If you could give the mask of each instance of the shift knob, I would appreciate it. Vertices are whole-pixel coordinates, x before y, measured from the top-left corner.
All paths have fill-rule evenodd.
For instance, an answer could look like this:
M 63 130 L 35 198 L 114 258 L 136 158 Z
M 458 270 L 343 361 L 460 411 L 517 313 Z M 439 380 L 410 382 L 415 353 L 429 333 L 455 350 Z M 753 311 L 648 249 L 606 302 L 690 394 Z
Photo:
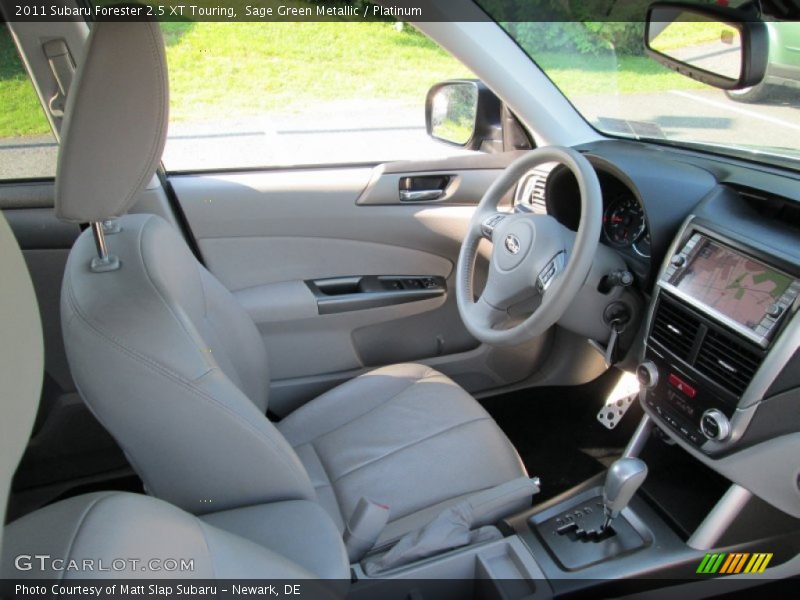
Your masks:
M 606 520 L 604 527 L 608 526 L 612 519 L 616 518 L 619 514 L 628 504 L 635 493 L 644 481 L 648 472 L 647 466 L 641 459 L 625 457 L 614 462 L 609 469 L 606 477 L 603 495 L 603 501 Z

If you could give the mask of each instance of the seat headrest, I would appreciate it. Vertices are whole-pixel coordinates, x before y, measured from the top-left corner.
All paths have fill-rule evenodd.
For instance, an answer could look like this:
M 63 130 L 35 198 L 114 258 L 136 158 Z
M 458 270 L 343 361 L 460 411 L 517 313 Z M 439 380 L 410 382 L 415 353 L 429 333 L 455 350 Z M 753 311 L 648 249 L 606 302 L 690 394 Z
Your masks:
M 124 214 L 153 176 L 163 153 L 168 123 L 168 81 L 163 38 L 157 22 L 101 22 L 94 22 L 88 38 L 84 55 L 69 90 L 61 132 L 62 138 L 58 160 L 55 193 L 56 214 L 62 219 L 80 223 L 100 221 Z
M 28 270 L 14 235 L 0 210 L 0 307 L 0 421 L 0 515 L 4 516 L 12 478 L 29 439 L 39 401 L 43 377 L 44 354 L 41 323 L 35 294 Z M 0 522 L 0 543 L 3 528 Z

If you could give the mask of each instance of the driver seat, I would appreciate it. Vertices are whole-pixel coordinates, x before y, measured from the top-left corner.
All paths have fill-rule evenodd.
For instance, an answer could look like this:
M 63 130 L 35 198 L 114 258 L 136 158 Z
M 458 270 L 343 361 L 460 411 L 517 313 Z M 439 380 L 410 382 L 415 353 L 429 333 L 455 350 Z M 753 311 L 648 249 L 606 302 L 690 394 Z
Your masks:
M 525 476 L 525 469 L 513 446 L 485 410 L 452 380 L 428 367 L 415 364 L 394 365 L 369 372 L 327 392 L 275 424 L 266 417 L 269 384 L 267 355 L 256 325 L 228 291 L 195 258 L 177 230 L 157 215 L 125 214 L 154 173 L 164 148 L 168 118 L 168 85 L 163 41 L 157 23 L 95 22 L 69 94 L 63 125 L 56 185 L 56 213 L 62 220 L 92 224 L 74 244 L 66 267 L 61 298 L 63 336 L 73 377 L 85 402 L 121 446 L 150 493 L 197 515 L 284 500 L 310 500 L 320 503 L 342 531 L 362 496 L 390 506 L 390 522 L 380 540 L 396 539 L 469 494 Z M 522 507 L 516 499 L 497 511 L 497 517 Z M 231 528 L 247 530 L 246 523 Z

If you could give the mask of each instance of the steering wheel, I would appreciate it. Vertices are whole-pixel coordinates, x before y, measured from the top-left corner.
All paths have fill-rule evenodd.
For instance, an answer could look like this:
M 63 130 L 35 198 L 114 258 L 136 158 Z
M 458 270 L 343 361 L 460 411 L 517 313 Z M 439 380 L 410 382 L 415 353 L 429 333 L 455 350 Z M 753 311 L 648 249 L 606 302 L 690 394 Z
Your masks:
M 460 316 L 470 333 L 481 342 L 496 346 L 521 344 L 542 334 L 562 317 L 589 274 L 601 232 L 603 207 L 601 190 L 596 173 L 587 159 L 575 150 L 563 147 L 551 146 L 532 150 L 513 162 L 488 189 L 474 213 L 463 241 L 457 263 L 456 296 Z M 577 180 L 581 201 L 581 214 L 577 235 L 550 216 L 522 212 L 514 213 L 498 212 L 498 205 L 509 189 L 526 173 L 540 164 L 556 162 L 569 168 Z M 481 296 L 474 300 L 473 275 L 479 243 L 485 238 L 493 243 L 487 280 Z M 528 311 L 533 306 L 533 312 L 521 321 L 513 314 Z

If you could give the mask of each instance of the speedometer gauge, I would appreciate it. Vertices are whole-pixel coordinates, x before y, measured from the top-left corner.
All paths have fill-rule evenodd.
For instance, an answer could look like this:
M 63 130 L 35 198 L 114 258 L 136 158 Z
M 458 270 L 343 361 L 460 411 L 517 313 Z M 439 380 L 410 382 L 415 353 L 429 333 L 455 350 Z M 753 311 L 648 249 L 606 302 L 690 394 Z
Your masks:
M 611 201 L 605 211 L 603 222 L 603 230 L 607 239 L 614 245 L 622 247 L 629 247 L 641 237 L 645 229 L 645 222 L 643 209 L 635 199 L 624 196 Z
M 639 239 L 633 243 L 632 247 L 637 254 L 644 258 L 651 258 L 651 245 L 650 236 L 649 232 L 645 231 L 643 235 Z

